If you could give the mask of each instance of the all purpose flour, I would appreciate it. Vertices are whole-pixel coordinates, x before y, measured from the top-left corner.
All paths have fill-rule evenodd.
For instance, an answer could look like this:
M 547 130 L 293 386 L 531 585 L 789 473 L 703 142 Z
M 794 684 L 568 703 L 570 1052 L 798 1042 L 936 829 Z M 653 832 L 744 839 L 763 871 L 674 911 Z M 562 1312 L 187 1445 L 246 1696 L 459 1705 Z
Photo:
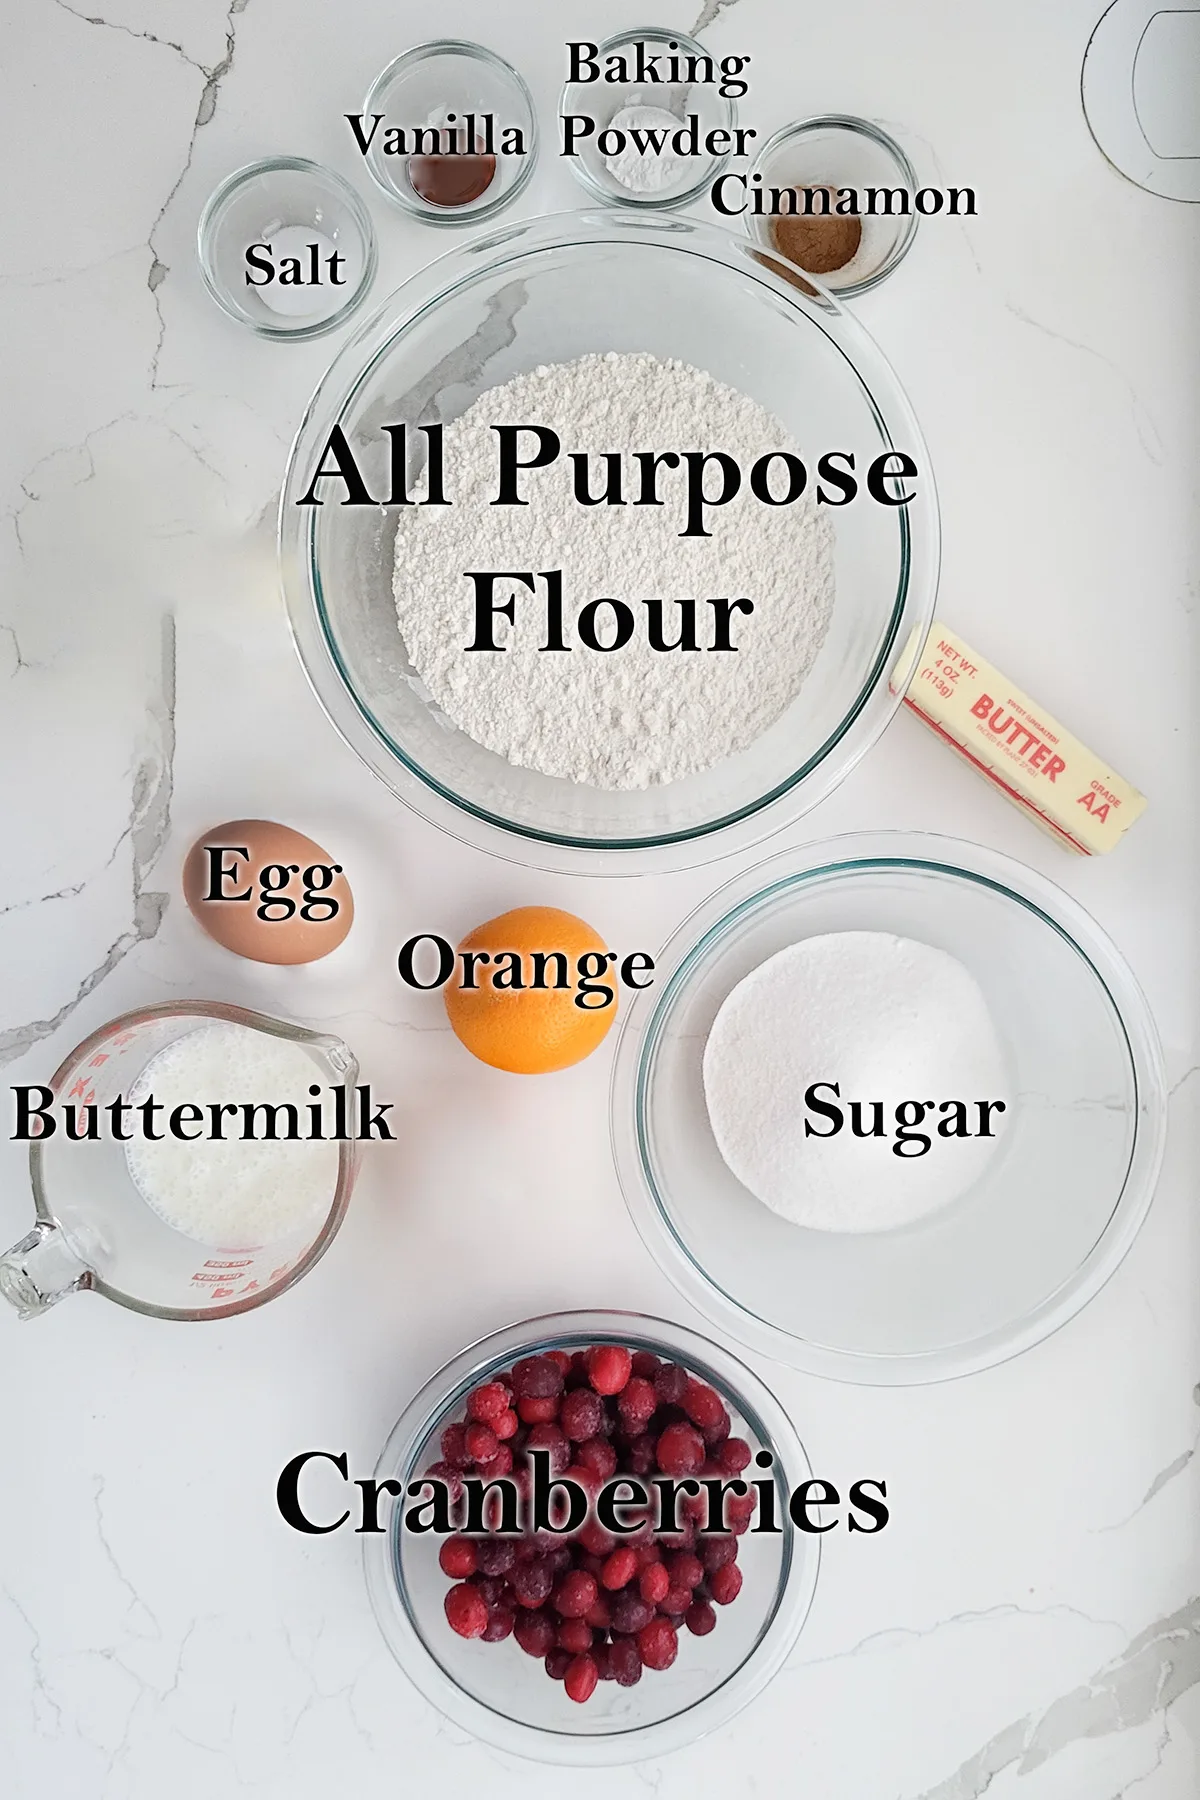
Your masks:
M 445 464 L 452 505 L 405 509 L 395 539 L 394 591 L 400 628 L 412 664 L 436 703 L 461 731 L 514 764 L 603 789 L 642 789 L 697 773 L 750 746 L 794 701 L 825 639 L 834 600 L 833 527 L 807 493 L 793 505 L 767 506 L 746 491 L 706 514 L 710 537 L 684 537 L 683 485 L 663 476 L 661 506 L 579 505 L 564 466 L 528 479 L 526 506 L 495 506 L 498 424 L 544 425 L 558 432 L 564 451 L 590 451 L 599 474 L 603 452 L 723 450 L 746 468 L 767 451 L 800 449 L 765 408 L 699 370 L 644 354 L 613 354 L 537 368 L 484 394 L 445 431 Z M 563 570 L 568 652 L 543 652 L 542 603 L 520 583 L 496 583 L 496 599 L 516 598 L 515 623 L 496 618 L 496 651 L 466 652 L 474 634 L 475 592 L 466 570 Z M 678 637 L 678 599 L 695 598 L 700 646 L 708 644 L 710 596 L 749 597 L 755 612 L 732 617 L 734 651 L 652 649 L 644 627 L 645 599 L 662 599 L 666 642 Z M 581 644 L 570 629 L 582 606 L 601 596 L 621 598 L 639 615 L 641 627 L 621 649 L 596 651 Z
M 974 1186 L 995 1153 L 1006 1113 L 988 1115 L 994 1136 L 939 1136 L 937 1112 L 920 1123 L 932 1142 L 925 1154 L 895 1154 L 897 1107 L 905 1103 L 966 1102 L 968 1124 L 978 1124 L 977 1102 L 1008 1102 L 1007 1064 L 985 998 L 973 976 L 956 958 L 930 945 L 884 933 L 862 931 L 827 934 L 800 941 L 768 959 L 734 987 L 719 1009 L 703 1053 L 703 1082 L 710 1121 L 720 1153 L 732 1172 L 759 1200 L 798 1226 L 841 1233 L 885 1230 L 907 1224 L 950 1203 Z M 840 1088 L 840 1110 L 848 1114 L 850 1102 L 882 1105 L 883 1135 L 858 1137 L 847 1122 L 831 1136 L 828 1116 L 813 1114 L 814 1135 L 806 1133 L 806 1092 L 812 1084 L 831 1084 Z M 864 1109 L 859 1122 L 869 1127 L 876 1115 Z

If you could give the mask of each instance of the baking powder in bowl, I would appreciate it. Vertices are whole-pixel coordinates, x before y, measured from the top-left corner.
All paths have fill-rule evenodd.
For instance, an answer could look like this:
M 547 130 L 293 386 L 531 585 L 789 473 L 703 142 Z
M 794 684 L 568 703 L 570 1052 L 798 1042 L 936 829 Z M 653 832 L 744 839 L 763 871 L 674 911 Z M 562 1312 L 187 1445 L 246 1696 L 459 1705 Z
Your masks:
M 985 999 L 974 977 L 955 957 L 923 943 L 878 932 L 843 932 L 811 937 L 779 951 L 739 982 L 721 1005 L 704 1048 L 703 1079 L 710 1122 L 722 1157 L 739 1180 L 764 1204 L 798 1226 L 838 1233 L 880 1231 L 908 1224 L 954 1201 L 975 1185 L 992 1159 L 1006 1125 L 1009 1089 L 1006 1059 Z
M 743 488 L 729 503 L 708 509 L 705 536 L 687 536 L 683 485 L 664 474 L 660 504 L 579 504 L 566 455 L 588 451 L 593 491 L 605 488 L 605 458 L 617 453 L 720 450 L 747 468 L 769 451 L 801 452 L 779 421 L 754 401 L 694 367 L 644 354 L 612 354 L 540 367 L 487 392 L 445 429 L 445 463 L 452 504 L 402 508 L 395 544 L 394 592 L 400 629 L 414 669 L 446 716 L 468 736 L 515 765 L 610 791 L 641 789 L 691 776 L 745 749 L 781 717 L 796 697 L 824 642 L 834 602 L 833 526 L 807 490 L 791 505 L 764 505 Z M 469 651 L 476 629 L 475 590 L 465 571 L 562 571 L 565 650 L 546 648 L 545 602 L 518 581 L 496 582 L 495 600 L 513 605 L 513 620 L 494 614 L 495 649 Z M 496 505 L 496 426 L 549 426 L 561 439 L 564 463 L 529 479 L 525 505 Z M 622 647 L 590 648 L 580 642 L 579 614 L 603 596 L 620 598 L 638 618 L 638 629 Z M 752 599 L 754 612 L 730 617 L 732 650 L 714 648 L 714 596 Z M 650 608 L 657 604 L 664 643 L 680 642 L 685 599 L 695 610 L 697 645 L 657 650 L 649 639 Z

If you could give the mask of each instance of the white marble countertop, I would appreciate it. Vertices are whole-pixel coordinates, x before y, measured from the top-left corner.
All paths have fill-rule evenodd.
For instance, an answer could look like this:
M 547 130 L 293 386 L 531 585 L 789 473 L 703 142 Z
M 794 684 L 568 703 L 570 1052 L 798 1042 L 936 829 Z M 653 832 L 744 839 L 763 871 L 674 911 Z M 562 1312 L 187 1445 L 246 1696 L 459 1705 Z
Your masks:
M 7 1081 L 42 1080 L 86 1031 L 127 1007 L 186 994 L 228 998 L 330 1024 L 401 1106 L 404 1141 L 370 1155 L 348 1222 L 319 1271 L 276 1305 L 204 1331 L 159 1325 L 85 1295 L 28 1326 L 0 1317 L 6 1475 L 0 1486 L 0 1791 L 16 1800 L 310 1800 L 482 1785 L 496 1795 L 747 1792 L 859 1800 L 1190 1800 L 1200 1787 L 1200 1230 L 1195 1188 L 1195 725 L 1198 214 L 1126 184 L 1096 152 L 1079 107 L 1079 68 L 1099 0 L 891 6 L 876 0 L 707 0 L 701 23 L 712 47 L 754 56 L 744 118 L 766 131 L 816 110 L 863 112 L 897 132 L 923 179 L 976 187 L 978 218 L 924 223 L 904 269 L 858 307 L 911 393 L 939 474 L 945 537 L 942 609 L 1151 796 L 1149 813 L 1111 859 L 1072 860 L 903 717 L 834 797 L 773 845 L 878 825 L 953 831 L 1013 853 L 1067 887 L 1118 941 L 1148 993 L 1165 1043 L 1174 1114 L 1166 1167 L 1148 1222 L 1119 1273 L 1075 1323 L 1022 1359 L 966 1381 L 911 1391 L 854 1390 L 763 1365 L 820 1467 L 886 1471 L 895 1517 L 880 1539 L 828 1544 L 813 1614 L 784 1674 L 716 1739 L 637 1769 L 565 1775 L 493 1753 L 442 1722 L 395 1668 L 369 1615 L 355 1537 L 295 1537 L 273 1511 L 277 1470 L 300 1447 L 344 1446 L 364 1473 L 413 1388 L 464 1341 L 515 1317 L 581 1303 L 692 1317 L 636 1239 L 610 1167 L 606 1112 L 609 1052 L 540 1085 L 501 1078 L 461 1057 L 433 999 L 403 993 L 391 972 L 397 943 L 422 925 L 457 932 L 535 897 L 580 910 L 618 943 L 656 944 L 736 865 L 623 884 L 534 875 L 443 838 L 379 787 L 325 723 L 291 650 L 273 572 L 273 512 L 288 440 L 336 341 L 270 346 L 224 319 L 202 290 L 192 242 L 201 205 L 220 177 L 258 155 L 287 150 L 331 163 L 363 192 L 381 237 L 377 298 L 448 243 L 390 210 L 367 180 L 343 119 L 392 55 L 437 31 L 488 41 L 522 67 L 545 121 L 555 108 L 566 39 L 647 22 L 631 1 L 448 0 L 433 19 L 407 0 L 299 7 L 271 0 L 108 0 L 100 17 L 60 0 L 8 1 L 0 130 L 8 179 L 0 315 L 7 426 L 0 452 L 0 765 L 4 770 L 0 1045 Z M 196 832 L 221 818 L 258 814 L 294 823 L 353 859 L 361 922 L 337 966 L 287 972 L 233 962 L 196 932 L 179 898 L 179 859 Z M 581 194 L 559 159 L 545 154 L 515 216 L 576 206 Z M 0 1238 L 20 1237 L 31 1214 L 22 1148 L 4 1141 Z M 566 1211 L 568 1240 L 589 1252 L 564 1268 L 544 1246 Z

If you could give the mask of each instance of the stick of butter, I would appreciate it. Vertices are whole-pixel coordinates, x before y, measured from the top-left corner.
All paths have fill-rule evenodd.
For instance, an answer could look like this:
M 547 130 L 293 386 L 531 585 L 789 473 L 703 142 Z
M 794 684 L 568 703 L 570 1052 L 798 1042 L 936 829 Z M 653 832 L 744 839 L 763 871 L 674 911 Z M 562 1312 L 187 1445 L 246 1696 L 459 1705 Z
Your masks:
M 904 704 L 1005 794 L 1068 848 L 1086 855 L 1108 852 L 1145 808 L 1146 799 L 942 623 L 934 621 L 922 646 L 915 632 L 891 677 L 891 691 L 904 694 Z

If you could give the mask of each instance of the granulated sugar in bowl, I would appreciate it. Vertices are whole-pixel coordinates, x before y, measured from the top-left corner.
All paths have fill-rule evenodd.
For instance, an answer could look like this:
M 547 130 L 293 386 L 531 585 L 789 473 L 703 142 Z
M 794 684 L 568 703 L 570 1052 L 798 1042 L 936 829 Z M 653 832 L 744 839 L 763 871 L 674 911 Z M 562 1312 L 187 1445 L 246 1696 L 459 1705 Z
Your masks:
M 618 874 L 686 866 L 740 849 L 795 819 L 837 784 L 880 733 L 898 703 L 886 679 L 910 633 L 931 621 L 938 562 L 938 511 L 928 456 L 905 396 L 876 344 L 830 296 L 801 294 L 772 253 L 713 227 L 661 214 L 653 219 L 608 212 L 536 220 L 478 238 L 409 281 L 341 351 L 311 401 L 293 448 L 279 512 L 281 573 L 297 650 L 326 712 L 353 748 L 401 798 L 445 829 L 494 852 L 546 868 Z M 726 703 L 716 729 L 679 730 L 684 705 L 630 719 L 605 743 L 595 721 L 605 685 L 565 671 L 585 658 L 604 659 L 620 615 L 602 606 L 592 617 L 600 647 L 545 653 L 565 669 L 552 727 L 541 734 L 526 712 L 504 739 L 467 712 L 467 662 L 512 652 L 432 641 L 412 612 L 413 547 L 446 534 L 441 556 L 425 560 L 430 584 L 466 597 L 472 630 L 477 617 L 470 571 L 502 570 L 519 547 L 532 582 L 496 583 L 489 617 L 504 630 L 510 600 L 517 632 L 553 644 L 553 594 L 545 572 L 562 574 L 562 620 L 574 632 L 589 604 L 607 597 L 625 602 L 644 636 L 659 598 L 666 643 L 687 624 L 676 602 L 695 599 L 700 646 L 720 623 L 710 600 L 751 598 L 768 621 L 788 602 L 810 625 L 788 650 L 786 680 L 759 680 L 767 702 L 745 742 Z M 810 510 L 812 491 L 797 503 L 732 510 L 723 556 L 730 584 L 702 581 L 693 541 L 676 527 L 674 556 L 637 559 L 621 549 L 617 507 L 552 504 L 574 450 L 587 452 L 594 485 L 607 454 L 706 452 L 746 453 L 745 421 L 767 417 L 775 448 L 797 447 L 815 493 L 817 460 L 831 450 L 853 455 L 860 490 L 853 503 Z M 466 539 L 457 433 L 487 419 L 487 395 L 553 366 L 591 367 L 595 357 L 700 385 L 705 442 L 666 442 L 678 405 L 646 409 L 647 442 L 563 442 L 560 466 L 526 472 L 527 518 Z M 445 426 L 445 507 L 392 504 L 393 452 L 403 424 L 412 498 L 426 478 L 424 426 Z M 866 471 L 884 453 L 904 453 L 918 467 L 907 504 L 879 504 L 865 493 Z M 351 505 L 340 478 L 312 484 L 337 427 L 374 503 Z M 726 621 L 740 657 L 760 619 L 733 610 Z M 712 647 L 648 653 L 666 661 L 714 661 Z M 759 537 L 750 567 L 742 526 L 752 518 Z M 669 757 L 647 740 L 657 734 L 680 739 Z M 703 708 L 708 681 L 693 675 L 696 706 Z M 643 532 L 646 545 L 667 537 L 659 523 Z

